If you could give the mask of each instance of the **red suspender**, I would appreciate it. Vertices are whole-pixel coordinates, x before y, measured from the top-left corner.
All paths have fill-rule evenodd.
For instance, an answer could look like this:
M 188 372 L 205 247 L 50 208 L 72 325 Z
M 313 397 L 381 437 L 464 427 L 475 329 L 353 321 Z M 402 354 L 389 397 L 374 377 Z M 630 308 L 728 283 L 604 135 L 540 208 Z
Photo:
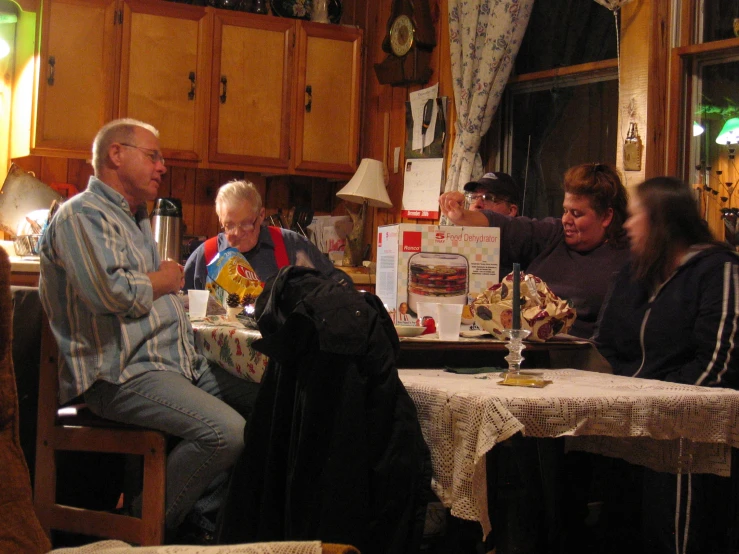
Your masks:
M 269 231 L 275 248 L 275 259 L 279 270 L 280 269 L 290 264 L 289 261 L 283 237 L 280 228 L 271 226 L 267 226 Z
M 217 242 L 218 238 L 217 236 L 207 239 L 204 243 L 204 252 L 206 265 L 210 264 L 211 261 L 215 258 L 218 253 L 218 246 Z
M 279 269 L 290 264 L 283 237 L 280 228 L 270 226 L 268 227 L 275 249 L 275 259 Z M 207 239 L 204 243 L 204 253 L 206 265 L 212 261 L 218 253 L 218 236 Z

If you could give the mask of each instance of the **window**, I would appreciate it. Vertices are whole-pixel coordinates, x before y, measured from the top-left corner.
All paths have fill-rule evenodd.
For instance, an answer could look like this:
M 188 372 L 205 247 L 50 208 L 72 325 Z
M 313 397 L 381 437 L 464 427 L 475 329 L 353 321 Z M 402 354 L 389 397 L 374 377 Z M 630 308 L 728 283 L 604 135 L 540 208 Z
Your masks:
M 697 2 L 693 9 L 696 13 L 693 16 L 694 21 L 697 21 L 696 30 L 697 36 L 694 42 L 699 43 L 709 42 L 733 38 L 739 36 L 739 2 L 736 0 L 711 0 L 707 2 Z
M 564 172 L 573 165 L 589 162 L 616 164 L 618 88 L 615 70 L 599 77 L 584 74 L 565 83 L 555 81 L 539 81 L 528 86 L 513 86 L 506 103 L 509 108 L 506 147 L 506 166 L 522 188 L 525 184 L 525 194 L 523 214 L 532 217 L 561 216 L 563 195 L 562 180 Z
M 704 216 L 716 238 L 735 242 L 739 237 L 726 217 L 734 209 L 733 223 L 739 210 L 739 193 L 735 190 L 739 179 L 736 157 L 739 141 L 733 134 L 727 143 L 723 138 L 716 142 L 723 131 L 739 121 L 739 39 L 734 34 L 734 19 L 739 24 L 739 3 L 734 0 L 713 0 L 706 2 L 695 0 L 676 2 L 682 18 L 682 44 L 672 49 L 672 66 L 676 71 L 671 92 L 671 115 L 668 151 L 668 168 L 694 186 Z
M 540 218 L 561 215 L 563 198 L 562 179 L 564 172 L 573 165 L 587 162 L 616 163 L 618 116 L 618 87 L 616 51 L 616 23 L 612 12 L 592 0 L 549 0 L 535 3 L 515 66 L 515 76 L 511 78 L 502 102 L 485 143 L 489 149 L 482 152 L 483 161 L 494 160 L 488 169 L 498 169 L 510 173 L 525 192 L 523 215 Z

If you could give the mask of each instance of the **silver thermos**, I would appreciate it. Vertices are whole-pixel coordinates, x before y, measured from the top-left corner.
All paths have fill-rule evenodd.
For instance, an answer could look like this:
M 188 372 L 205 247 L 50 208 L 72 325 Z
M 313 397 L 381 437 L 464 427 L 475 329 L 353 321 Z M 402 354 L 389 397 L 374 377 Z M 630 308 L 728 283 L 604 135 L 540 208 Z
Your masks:
M 182 220 L 182 205 L 180 200 L 176 198 L 160 198 L 155 200 L 154 208 L 151 214 L 151 222 L 153 235 L 156 242 L 161 260 L 171 259 L 181 264 Z

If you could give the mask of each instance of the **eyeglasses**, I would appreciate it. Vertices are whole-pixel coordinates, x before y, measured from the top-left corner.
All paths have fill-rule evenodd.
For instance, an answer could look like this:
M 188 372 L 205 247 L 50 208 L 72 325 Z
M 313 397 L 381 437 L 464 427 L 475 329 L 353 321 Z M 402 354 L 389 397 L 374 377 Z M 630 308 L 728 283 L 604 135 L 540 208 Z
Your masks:
M 127 143 L 119 143 L 124 146 L 137 149 L 141 151 L 155 164 L 159 162 L 163 165 L 165 165 L 165 160 L 160 151 Z
M 245 220 L 237 224 L 235 223 L 226 223 L 221 226 L 222 230 L 227 234 L 231 234 L 240 230 L 244 232 L 249 232 L 253 230 L 256 226 L 256 222 L 259 216 L 257 215 L 250 223 Z
M 508 200 L 498 197 L 490 193 L 465 193 L 465 197 L 470 203 L 475 202 L 481 199 L 485 202 L 490 202 L 494 204 L 508 202 Z

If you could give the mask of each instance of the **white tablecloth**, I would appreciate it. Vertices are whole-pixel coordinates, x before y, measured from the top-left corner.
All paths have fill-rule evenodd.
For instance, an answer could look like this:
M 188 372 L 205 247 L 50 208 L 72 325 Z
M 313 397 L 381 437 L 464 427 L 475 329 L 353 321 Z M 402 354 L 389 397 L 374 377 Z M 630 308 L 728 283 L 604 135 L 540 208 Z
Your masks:
M 247 544 L 208 546 L 175 545 L 140 547 L 131 546 L 121 541 L 113 540 L 94 542 L 80 547 L 54 549 L 50 554 L 322 554 L 322 544 L 318 541 L 258 543 Z
M 543 371 L 543 376 L 554 382 L 543 389 L 499 386 L 500 374 L 462 375 L 436 370 L 400 370 L 400 376 L 417 408 L 424 437 L 430 448 L 434 473 L 432 486 L 443 503 L 458 517 L 480 521 L 486 534 L 491 529 L 488 515 L 485 455 L 491 448 L 518 432 L 534 437 L 568 437 L 568 447 L 614 456 L 661 471 L 729 474 L 731 447 L 739 447 L 739 391 L 691 386 L 568 369 Z

